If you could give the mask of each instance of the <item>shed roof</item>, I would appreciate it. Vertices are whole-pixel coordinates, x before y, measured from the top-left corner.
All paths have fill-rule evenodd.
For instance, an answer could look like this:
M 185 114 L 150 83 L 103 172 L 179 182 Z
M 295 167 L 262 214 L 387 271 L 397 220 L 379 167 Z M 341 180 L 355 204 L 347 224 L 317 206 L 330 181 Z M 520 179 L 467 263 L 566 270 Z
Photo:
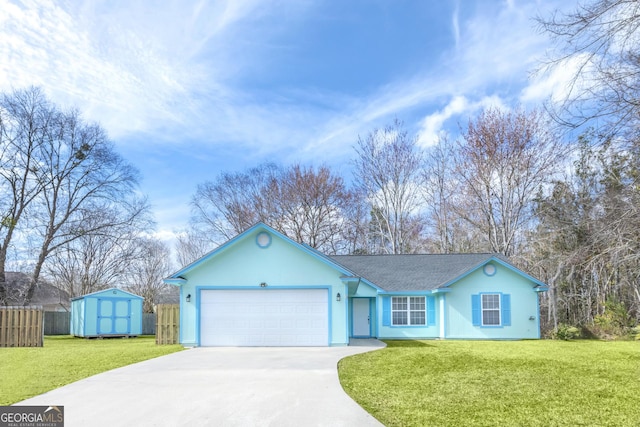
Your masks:
M 514 267 L 500 255 L 488 253 L 472 253 L 470 254 L 408 254 L 386 255 L 354 255 L 332 256 L 331 258 L 368 281 L 387 291 L 410 291 L 433 290 L 447 286 L 456 280 L 494 259 L 502 264 L 506 265 L 524 275 L 524 273 Z M 540 283 L 532 278 L 535 283 Z
M 103 294 L 107 294 L 107 293 L 111 294 L 115 293 L 122 294 L 126 294 L 132 298 L 143 299 L 143 297 L 124 290 L 117 288 L 113 287 L 111 288 L 105 289 L 97 291 L 80 296 L 71 299 L 71 301 L 79 300 L 88 297 L 92 297 Z

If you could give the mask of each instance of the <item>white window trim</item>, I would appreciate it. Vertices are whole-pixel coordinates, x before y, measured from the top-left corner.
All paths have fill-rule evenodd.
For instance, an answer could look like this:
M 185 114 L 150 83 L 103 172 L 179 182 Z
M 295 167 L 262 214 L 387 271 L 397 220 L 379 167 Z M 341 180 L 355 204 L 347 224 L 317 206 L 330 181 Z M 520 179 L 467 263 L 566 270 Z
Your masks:
M 427 326 L 427 301 L 425 296 L 391 296 L 391 326 Z M 411 310 L 411 298 L 420 298 L 423 300 L 424 310 Z M 407 324 L 396 324 L 394 314 L 398 312 L 406 313 L 407 317 Z M 415 313 L 420 312 L 424 313 L 424 319 L 423 323 L 411 323 L 411 313 Z M 401 298 L 406 300 L 406 310 L 402 310 L 394 309 L 394 299 Z
M 501 310 L 502 308 L 501 293 L 485 293 L 481 295 L 480 299 L 481 311 L 481 325 L 484 326 L 495 327 L 502 326 L 502 314 Z M 485 308 L 484 303 L 484 296 L 497 296 L 498 304 L 497 308 Z M 498 318 L 498 324 L 489 324 L 485 323 L 485 312 L 497 312 Z

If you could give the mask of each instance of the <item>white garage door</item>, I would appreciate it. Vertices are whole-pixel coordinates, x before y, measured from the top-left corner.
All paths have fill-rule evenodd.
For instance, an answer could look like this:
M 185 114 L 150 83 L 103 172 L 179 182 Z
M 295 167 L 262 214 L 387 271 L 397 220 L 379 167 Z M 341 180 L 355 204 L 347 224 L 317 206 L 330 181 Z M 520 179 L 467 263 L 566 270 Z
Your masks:
M 328 346 L 328 291 L 324 289 L 268 289 L 266 290 L 205 290 L 201 291 L 200 312 L 200 345 L 205 346 Z

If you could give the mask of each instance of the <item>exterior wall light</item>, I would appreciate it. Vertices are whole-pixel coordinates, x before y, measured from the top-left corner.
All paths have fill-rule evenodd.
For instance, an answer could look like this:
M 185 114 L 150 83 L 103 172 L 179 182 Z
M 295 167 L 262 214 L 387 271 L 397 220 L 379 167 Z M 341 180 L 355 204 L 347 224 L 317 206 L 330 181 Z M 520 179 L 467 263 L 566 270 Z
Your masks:
M 336 301 L 340 302 L 341 300 L 341 294 L 338 292 L 336 295 Z
M 267 287 L 267 283 L 265 282 L 261 282 L 260 285 L 260 287 Z
M 191 300 L 191 294 L 188 294 L 186 297 L 186 302 L 190 302 Z

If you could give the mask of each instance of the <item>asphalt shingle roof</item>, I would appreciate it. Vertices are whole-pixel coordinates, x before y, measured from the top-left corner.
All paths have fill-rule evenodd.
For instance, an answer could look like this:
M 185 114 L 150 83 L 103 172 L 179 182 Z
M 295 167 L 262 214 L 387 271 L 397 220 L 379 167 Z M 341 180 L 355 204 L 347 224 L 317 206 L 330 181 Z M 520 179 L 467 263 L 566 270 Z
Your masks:
M 332 256 L 330 258 L 354 273 L 386 291 L 409 291 L 434 290 L 457 278 L 475 268 L 485 263 L 493 257 L 499 257 L 502 261 L 509 262 L 498 255 L 487 253 L 473 254 L 417 254 L 395 255 L 354 255 Z

